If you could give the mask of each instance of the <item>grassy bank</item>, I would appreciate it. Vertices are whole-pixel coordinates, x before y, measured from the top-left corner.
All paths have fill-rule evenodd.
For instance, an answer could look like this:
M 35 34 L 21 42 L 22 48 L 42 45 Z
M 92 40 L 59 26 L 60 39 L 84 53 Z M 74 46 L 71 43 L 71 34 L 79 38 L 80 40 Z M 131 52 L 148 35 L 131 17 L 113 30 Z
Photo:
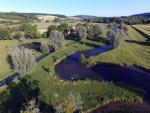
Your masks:
M 48 70 L 49 68 L 57 63 L 67 56 L 69 54 L 75 51 L 90 49 L 90 47 L 88 46 L 84 46 L 80 44 L 74 44 L 76 45 L 69 46 L 65 48 L 65 50 L 58 51 L 46 57 L 46 58 L 39 62 L 37 67 L 36 68 L 36 69 L 31 75 L 32 80 L 36 80 L 39 81 L 39 86 L 41 93 L 40 98 L 47 103 L 56 106 L 58 106 L 62 104 L 66 101 L 66 99 L 70 92 L 71 92 L 74 94 L 80 94 L 83 102 L 83 107 L 84 111 L 97 107 L 101 106 L 99 105 L 104 105 L 109 103 L 112 101 L 131 102 L 129 101 L 140 103 L 142 102 L 142 93 L 140 93 L 137 91 L 130 91 L 127 89 L 120 86 L 117 86 L 113 84 L 104 82 L 88 81 L 68 82 L 61 83 L 60 81 L 56 79 L 52 79 L 51 75 L 50 75 Z M 55 95 L 57 95 L 57 99 L 55 99 Z M 100 99 L 103 99 L 102 103 L 101 101 L 100 103 Z M 56 60 L 55 62 L 54 58 L 55 56 Z
M 117 49 L 111 50 L 106 53 L 100 55 L 94 56 L 90 58 L 91 62 L 104 62 L 109 63 L 122 65 L 126 65 L 131 66 L 136 65 L 140 67 L 142 67 L 149 70 L 150 68 L 150 49 L 149 42 L 145 41 L 148 40 L 144 37 L 142 35 L 132 28 L 130 28 L 128 32 L 128 35 L 126 39 L 121 44 Z
M 17 40 L 0 40 L 0 80 L 1 80 L 7 77 L 8 75 L 13 73 L 13 72 L 9 63 L 10 59 L 9 58 L 10 55 L 12 55 L 12 53 L 15 47 L 17 47 L 17 46 L 22 44 L 22 42 L 21 42 Z M 29 39 L 31 40 L 27 40 L 23 43 L 28 43 L 36 42 L 47 41 L 47 39 Z M 33 53 L 37 56 L 41 55 L 41 53 L 34 50 L 33 49 Z

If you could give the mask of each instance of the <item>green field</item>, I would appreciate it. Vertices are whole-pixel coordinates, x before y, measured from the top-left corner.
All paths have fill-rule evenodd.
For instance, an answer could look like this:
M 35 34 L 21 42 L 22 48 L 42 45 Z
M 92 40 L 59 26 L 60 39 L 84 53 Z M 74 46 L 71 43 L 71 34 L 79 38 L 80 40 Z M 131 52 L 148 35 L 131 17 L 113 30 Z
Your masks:
M 150 25 L 133 25 L 133 27 L 134 27 L 140 31 L 144 34 L 148 35 L 150 38 Z
M 137 90 L 136 92 L 133 88 L 132 90 L 134 91 L 129 91 L 129 90 L 120 86 L 118 86 L 111 84 L 103 82 L 100 83 L 95 81 L 83 81 L 73 82 L 75 83 L 69 82 L 61 83 L 61 81 L 55 77 L 54 77 L 48 72 L 43 69 L 43 67 L 47 69 L 51 68 L 53 70 L 54 65 L 59 62 L 66 57 L 66 56 L 74 51 L 84 50 L 86 49 L 90 49 L 90 47 L 81 45 L 82 44 L 76 44 L 65 48 L 65 50 L 58 51 L 50 55 L 38 63 L 38 66 L 37 66 L 35 71 L 31 74 L 30 75 L 31 79 L 39 81 L 39 86 L 41 93 L 40 98 L 49 104 L 51 103 L 52 105 L 57 106 L 61 105 L 61 103 L 66 101 L 66 97 L 71 91 L 74 95 L 75 94 L 77 93 L 81 95 L 83 102 L 83 108 L 84 110 L 88 110 L 99 107 L 100 105 L 97 99 L 98 98 L 103 97 L 104 99 L 103 105 L 104 105 L 111 102 L 112 101 L 119 101 L 123 102 L 128 101 L 128 102 L 132 101 L 141 103 L 142 101 L 142 94 Z M 57 61 L 53 61 L 53 57 L 57 57 Z M 54 95 L 58 95 L 57 100 L 54 99 Z
M 125 40 L 126 41 L 123 41 L 119 48 L 115 49 L 103 54 L 91 57 L 91 62 L 98 62 L 98 61 L 102 62 L 115 64 L 122 65 L 132 66 L 134 65 L 150 70 L 150 48 L 149 43 L 145 37 L 132 28 L 130 26 L 129 32 L 128 30 L 128 35 Z
M 36 80 L 39 82 L 40 93 L 39 98 L 45 102 L 49 105 L 53 105 L 55 107 L 60 105 L 64 102 L 66 102 L 66 98 L 71 91 L 74 94 L 80 94 L 83 102 L 83 111 L 91 110 L 115 101 L 124 102 L 128 102 L 143 103 L 143 92 L 139 89 L 124 85 L 116 85 L 111 83 L 103 82 L 91 81 L 89 80 L 73 82 L 66 82 L 62 83 L 57 76 L 53 76 L 54 74 L 54 69 L 55 65 L 65 58 L 70 54 L 77 51 L 87 50 L 99 45 L 105 44 L 107 38 L 106 34 L 108 30 L 106 26 L 103 29 L 103 34 L 99 36 L 100 41 L 90 40 L 88 39 L 83 42 L 84 44 L 79 43 L 75 43 L 71 40 L 65 40 L 66 47 L 62 50 L 57 51 L 51 54 L 39 62 L 37 64 L 36 68 L 33 73 L 26 76 L 31 77 L 31 81 Z M 128 34 L 124 40 L 118 48 L 96 56 L 91 57 L 89 61 L 98 63 L 100 62 L 111 63 L 121 65 L 133 66 L 134 65 L 150 70 L 150 48 L 149 43 L 146 38 L 131 27 L 129 28 Z M 0 80 L 4 79 L 6 77 L 10 74 L 13 73 L 6 59 L 8 55 L 11 55 L 13 50 L 16 46 L 22 44 L 16 40 L 0 40 L 0 58 L 3 58 L 0 61 L 0 66 L 1 71 Z M 26 43 L 48 41 L 48 39 L 37 39 L 35 40 L 26 40 L 25 44 Z M 43 53 L 32 50 L 37 57 Z M 103 102 L 100 105 L 99 98 L 104 98 Z M 57 94 L 57 99 L 53 97 Z
M 19 45 L 23 44 L 19 41 L 17 40 L 0 40 L 0 80 L 4 79 L 5 78 L 9 75 L 13 73 L 12 69 L 11 69 L 9 64 L 7 60 L 8 60 L 8 55 L 11 55 L 13 51 L 13 49 Z M 48 39 L 30 39 L 32 40 L 26 40 L 24 43 L 38 42 L 45 41 Z M 38 52 L 34 50 L 33 49 L 33 53 L 37 56 L 39 56 L 41 53 Z

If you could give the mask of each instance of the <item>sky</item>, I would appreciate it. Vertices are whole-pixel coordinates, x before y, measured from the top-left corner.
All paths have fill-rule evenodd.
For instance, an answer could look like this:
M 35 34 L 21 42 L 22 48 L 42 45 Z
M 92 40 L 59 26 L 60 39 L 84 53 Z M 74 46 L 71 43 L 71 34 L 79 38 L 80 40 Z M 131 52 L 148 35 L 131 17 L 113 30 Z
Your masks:
M 40 13 L 59 14 L 63 14 L 68 16 L 81 15 L 86 15 L 105 16 L 127 16 L 141 13 L 150 12 L 150 0 L 1 0 L 0 3 L 0 12 L 12 12 L 10 11 L 19 12 L 36 13 Z

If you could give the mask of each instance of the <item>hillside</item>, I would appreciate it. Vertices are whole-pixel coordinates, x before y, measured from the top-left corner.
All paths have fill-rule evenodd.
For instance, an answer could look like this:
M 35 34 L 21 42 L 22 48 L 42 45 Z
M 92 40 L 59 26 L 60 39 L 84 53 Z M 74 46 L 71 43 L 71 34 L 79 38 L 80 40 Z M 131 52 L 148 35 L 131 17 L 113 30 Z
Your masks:
M 150 18 L 150 13 L 144 13 L 140 14 L 132 15 L 133 16 L 141 16 L 146 18 Z

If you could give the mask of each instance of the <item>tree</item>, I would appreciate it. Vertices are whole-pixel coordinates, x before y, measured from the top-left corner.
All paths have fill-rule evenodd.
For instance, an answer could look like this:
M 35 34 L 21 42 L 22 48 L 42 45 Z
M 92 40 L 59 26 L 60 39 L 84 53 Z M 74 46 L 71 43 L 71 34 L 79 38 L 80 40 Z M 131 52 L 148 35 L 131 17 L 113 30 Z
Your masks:
M 49 37 L 52 31 L 57 30 L 58 30 L 58 27 L 55 25 L 50 25 L 48 28 L 47 33 L 47 37 Z
M 79 38 L 79 41 L 84 41 L 82 40 L 86 39 L 87 35 L 87 31 L 86 27 L 82 26 L 78 26 L 76 29 L 77 34 Z
M 19 48 L 18 46 L 17 48 L 15 48 L 12 55 L 12 59 L 14 67 L 15 72 L 16 72 L 22 75 L 23 76 L 30 73 L 35 69 L 36 65 L 35 57 L 32 53 L 32 51 L 26 48 L 22 47 Z
M 110 23 L 109 22 L 108 27 L 112 29 L 114 25 L 112 24 L 114 23 Z
M 64 98 L 63 103 L 58 101 L 60 99 L 57 99 L 59 95 L 55 96 L 54 95 L 54 99 L 55 99 L 57 103 L 62 103 L 56 106 L 58 107 L 55 107 L 56 111 L 56 113 L 75 113 L 75 111 L 81 111 L 83 108 L 83 102 L 81 98 L 81 95 L 78 93 L 74 93 L 70 92 L 69 95 L 67 95 L 65 99 Z
M 84 54 L 81 54 L 79 58 L 79 62 L 83 65 L 86 65 L 87 61 L 86 56 L 85 58 Z
M 28 102 L 28 103 L 23 105 L 23 109 L 19 112 L 22 113 L 40 113 L 40 110 L 35 100 L 35 99 L 32 100 Z
M 120 29 L 123 30 L 124 33 L 127 34 L 129 33 L 127 33 L 128 31 L 128 26 L 126 24 L 122 23 L 120 25 Z
M 45 42 L 41 42 L 41 45 L 40 50 L 44 53 L 48 52 L 49 51 L 49 47 L 47 43 Z
M 55 30 L 51 32 L 49 39 L 50 39 L 49 44 L 55 51 L 58 50 L 65 48 L 64 47 L 64 37 L 63 33 L 56 30 Z
M 73 94 L 71 91 L 68 96 L 68 103 L 69 101 L 67 108 L 68 106 L 68 110 L 67 111 L 72 111 L 73 112 L 77 110 L 82 110 L 83 106 L 82 107 L 83 103 L 81 97 L 81 95 L 79 94 Z M 68 113 L 69 113 L 70 112 L 68 112 Z
M 113 49 L 117 48 L 119 45 L 120 39 L 119 35 L 120 37 L 119 33 L 116 32 L 111 30 L 112 31 L 108 31 L 107 34 L 109 41 L 111 44 Z
M 97 25 L 94 25 L 93 29 L 94 27 L 94 32 L 95 36 L 97 36 L 102 33 L 102 29 L 100 25 L 96 24 Z
M 93 26 L 91 27 L 89 27 L 88 30 L 88 38 L 92 38 L 95 34 L 94 35 L 94 30 Z
M 19 26 L 19 30 L 20 32 L 24 32 L 25 38 L 26 38 L 29 39 L 27 38 L 31 39 L 36 38 L 40 38 L 40 33 L 37 31 L 36 26 L 32 26 L 31 24 L 23 24 Z

